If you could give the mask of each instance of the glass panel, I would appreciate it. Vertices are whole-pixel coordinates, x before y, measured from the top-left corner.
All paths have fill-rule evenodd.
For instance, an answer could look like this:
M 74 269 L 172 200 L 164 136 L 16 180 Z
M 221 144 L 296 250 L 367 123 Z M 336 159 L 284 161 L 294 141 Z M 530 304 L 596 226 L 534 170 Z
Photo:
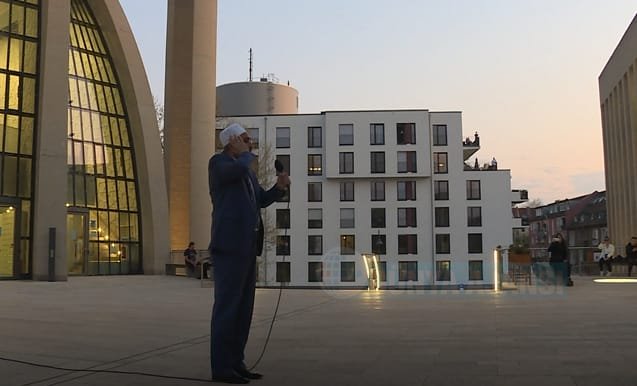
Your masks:
M 25 18 L 26 20 L 25 31 L 25 35 L 31 37 L 36 38 L 38 34 L 38 13 L 36 9 L 26 8 L 26 14 Z
M 3 185 L 2 194 L 8 196 L 15 197 L 17 192 L 17 171 L 18 161 L 17 157 L 9 156 L 5 156 L 4 159 L 3 171 L 2 175 Z
M 134 179 L 134 170 L 132 160 L 132 155 L 130 150 L 123 150 L 124 160 L 124 165 L 126 174 L 126 178 L 133 179 Z
M 108 199 L 108 205 L 110 209 L 118 209 L 117 192 L 116 185 L 116 181 L 112 179 L 107 179 Z
M 86 214 L 67 214 L 67 258 L 68 270 L 70 274 L 83 274 L 85 271 L 85 252 L 87 239 L 86 236 Z
M 0 204 L 0 277 L 10 277 L 14 276 L 14 259 L 15 229 L 15 208 L 12 206 L 4 204 Z
M 9 79 L 8 108 L 10 109 L 17 110 L 19 109 L 19 102 L 20 80 L 20 76 L 10 75 Z
M 86 176 L 86 201 L 87 199 L 86 205 L 93 208 L 96 207 L 97 201 L 97 180 L 95 176 L 88 174 Z
M 97 207 L 100 208 L 107 208 L 107 202 L 106 179 L 102 178 L 97 178 Z
M 36 74 L 37 54 L 37 44 L 33 42 L 25 41 L 24 44 L 24 72 L 31 74 Z
M 112 136 L 112 140 L 114 145 L 121 146 L 120 136 L 118 126 L 118 122 L 116 118 L 112 117 L 110 119 L 110 129 Z
M 19 180 L 19 196 L 22 197 L 29 198 L 31 195 L 31 165 L 32 163 L 30 158 L 19 158 L 19 172 L 18 176 Z
M 130 216 L 129 224 L 130 230 L 130 240 L 133 241 L 139 241 L 138 222 L 138 215 L 132 213 L 128 216 Z
M 34 119 L 27 117 L 22 117 L 21 127 L 20 142 L 20 153 L 26 155 L 31 155 L 33 146 L 33 131 Z
M 11 9 L 11 27 L 10 25 L 11 30 L 10 32 L 17 34 L 24 34 L 24 7 L 13 3 Z
M 129 142 L 127 126 L 125 120 L 120 118 L 118 121 L 119 121 L 119 127 L 121 131 L 121 136 L 122 146 L 129 147 L 130 147 L 130 143 Z
M 9 5 L 8 3 L 0 2 L 0 31 L 7 32 L 9 31 Z
M 15 115 L 7 115 L 6 118 L 5 132 L 5 136 L 4 151 L 11 153 L 18 153 L 18 146 L 19 124 L 19 117 Z
M 127 193 L 126 182 L 124 181 L 117 181 L 117 189 L 119 201 L 119 209 L 122 210 L 127 210 L 128 208 L 127 197 Z
M 6 100 L 7 102 L 6 95 L 6 81 L 7 79 L 5 74 L 0 74 L 0 109 L 5 109 L 6 107 Z M 0 124 L 2 123 L 1 121 Z
M 26 113 L 31 113 L 31 114 L 35 112 L 35 79 L 28 77 L 22 77 L 22 111 Z
M 21 71 L 22 57 L 23 41 L 15 38 L 10 38 L 9 56 L 10 54 L 9 61 L 9 69 L 17 72 Z
M 6 36 L 0 36 L 0 69 L 6 69 L 7 67 L 8 53 L 8 37 Z

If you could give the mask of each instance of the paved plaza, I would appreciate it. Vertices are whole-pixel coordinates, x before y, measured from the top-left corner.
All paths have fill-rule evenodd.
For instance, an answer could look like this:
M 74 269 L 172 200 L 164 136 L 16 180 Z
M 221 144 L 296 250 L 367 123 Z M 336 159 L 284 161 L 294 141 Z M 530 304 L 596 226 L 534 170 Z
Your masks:
M 590 277 L 576 277 L 573 288 L 527 287 L 495 293 L 491 291 L 423 291 L 285 290 L 269 347 L 257 370 L 265 374 L 265 379 L 250 383 L 258 386 L 277 385 L 534 385 L 548 386 L 637 385 L 637 284 L 595 284 Z M 177 377 L 209 379 L 209 326 L 212 292 L 193 279 L 158 276 L 129 276 L 125 277 L 77 277 L 65 282 L 0 282 L 0 356 L 42 364 L 70 368 L 140 372 Z M 0 360 L 0 385 L 198 385 L 204 382 L 123 374 L 60 371 Z M 247 354 L 249 365 L 256 360 L 265 340 L 278 290 L 258 290 L 252 334 Z

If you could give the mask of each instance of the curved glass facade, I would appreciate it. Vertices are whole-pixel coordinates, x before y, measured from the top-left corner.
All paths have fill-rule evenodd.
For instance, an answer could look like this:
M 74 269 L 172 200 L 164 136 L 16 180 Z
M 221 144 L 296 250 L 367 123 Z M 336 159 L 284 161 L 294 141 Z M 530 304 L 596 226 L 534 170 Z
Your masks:
M 39 6 L 37 0 L 20 1 L 16 0 L 0 0 L 0 277 L 23 277 L 29 275 L 31 271 L 30 253 L 31 223 L 31 201 L 33 194 L 33 166 L 34 131 L 36 119 L 36 109 L 39 27 Z
M 86 221 L 88 254 L 85 261 L 69 261 L 69 272 L 81 274 L 118 274 L 141 273 L 140 242 L 140 224 L 134 152 L 126 109 L 116 72 L 104 39 L 86 0 L 71 0 L 69 67 L 68 155 L 68 183 L 67 204 L 70 214 L 85 215 Z M 77 248 L 84 248 L 82 243 Z

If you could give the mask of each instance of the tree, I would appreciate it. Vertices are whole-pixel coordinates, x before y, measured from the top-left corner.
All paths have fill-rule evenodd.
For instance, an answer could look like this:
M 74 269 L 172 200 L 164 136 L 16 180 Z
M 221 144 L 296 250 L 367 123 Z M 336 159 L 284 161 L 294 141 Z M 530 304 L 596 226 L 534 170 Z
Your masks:
M 153 97 L 156 116 L 157 121 L 159 130 L 160 137 L 160 141 L 162 152 L 163 154 L 165 151 L 165 140 L 164 119 L 165 115 L 164 110 L 164 105 L 160 103 L 160 101 L 155 97 Z

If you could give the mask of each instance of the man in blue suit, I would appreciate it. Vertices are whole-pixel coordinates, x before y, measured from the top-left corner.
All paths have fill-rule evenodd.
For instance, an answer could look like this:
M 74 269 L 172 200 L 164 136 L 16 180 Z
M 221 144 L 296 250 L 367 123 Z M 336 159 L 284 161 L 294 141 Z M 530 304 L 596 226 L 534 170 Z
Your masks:
M 250 138 L 244 128 L 237 124 L 231 124 L 218 135 L 224 148 L 223 152 L 215 155 L 209 160 L 209 187 L 213 206 L 211 240 L 210 248 L 214 269 L 214 302 L 211 325 L 211 364 L 213 381 L 238 384 L 248 383 L 250 379 L 260 379 L 263 375 L 247 370 L 244 360 L 244 351 L 248 338 L 251 322 L 254 302 L 256 275 L 256 253 L 261 247 L 258 233 L 263 230 L 259 208 L 265 208 L 284 195 L 290 181 L 287 173 L 279 173 L 276 184 L 266 192 L 260 185 L 250 166 L 256 156 L 251 153 Z

